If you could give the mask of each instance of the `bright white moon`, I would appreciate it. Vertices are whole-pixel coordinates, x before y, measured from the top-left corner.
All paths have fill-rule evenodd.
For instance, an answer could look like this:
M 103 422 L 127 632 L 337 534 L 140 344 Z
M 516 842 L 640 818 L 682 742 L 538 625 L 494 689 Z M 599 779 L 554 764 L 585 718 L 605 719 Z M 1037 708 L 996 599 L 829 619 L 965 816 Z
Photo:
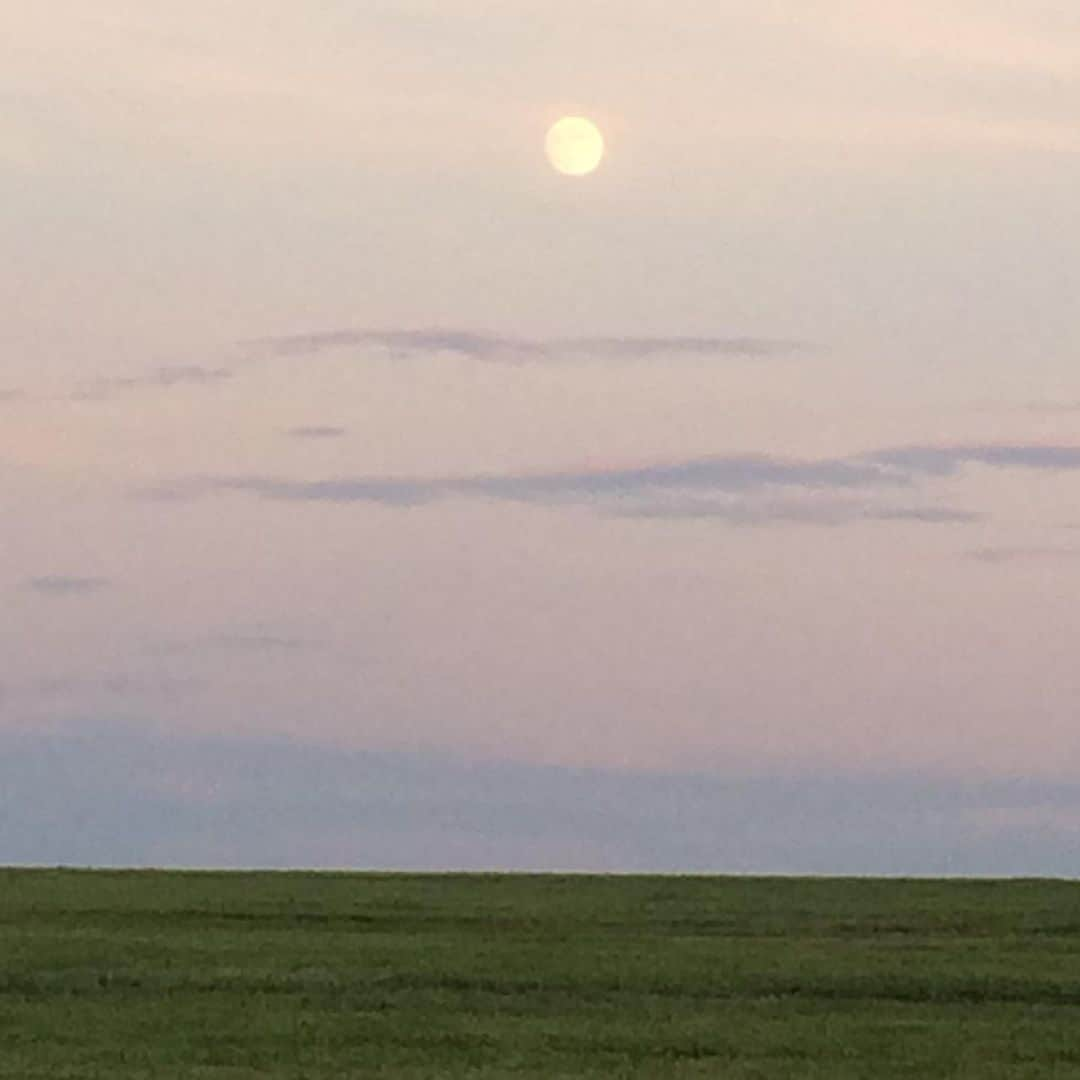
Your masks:
M 583 176 L 592 172 L 599 166 L 604 154 L 604 139 L 598 128 L 585 117 L 564 117 L 551 127 L 546 136 L 546 151 L 549 161 L 557 171 L 570 176 Z

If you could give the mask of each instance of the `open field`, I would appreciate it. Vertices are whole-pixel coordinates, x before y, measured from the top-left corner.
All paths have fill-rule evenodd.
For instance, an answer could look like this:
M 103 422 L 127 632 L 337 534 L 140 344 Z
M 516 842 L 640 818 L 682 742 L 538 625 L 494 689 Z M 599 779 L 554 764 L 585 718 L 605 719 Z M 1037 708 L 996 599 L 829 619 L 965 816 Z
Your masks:
M 1080 1077 L 1080 886 L 1062 882 L 916 881 L 820 879 L 140 873 L 0 870 L 0 1078 L 211 1078 L 474 1077 L 676 1077 L 773 1078 Z

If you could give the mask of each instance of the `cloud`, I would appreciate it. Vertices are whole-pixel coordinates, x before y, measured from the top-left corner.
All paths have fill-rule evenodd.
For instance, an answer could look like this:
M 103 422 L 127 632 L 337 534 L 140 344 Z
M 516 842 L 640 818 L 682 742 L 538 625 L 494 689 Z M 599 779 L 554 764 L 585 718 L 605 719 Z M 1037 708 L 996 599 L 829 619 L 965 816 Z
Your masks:
M 307 639 L 293 636 L 268 633 L 215 633 L 186 639 L 155 643 L 147 650 L 157 655 L 179 655 L 186 656 L 223 653 L 272 654 L 296 652 L 313 648 L 315 643 Z
M 608 337 L 559 339 L 548 344 L 556 352 L 578 353 L 600 357 L 640 359 L 663 355 L 719 355 L 750 358 L 764 358 L 787 354 L 805 349 L 806 344 L 787 340 L 747 337 L 670 336 L 666 337 Z
M 880 450 L 864 456 L 865 460 L 911 473 L 938 476 L 948 476 L 957 473 L 963 466 L 972 464 L 998 468 L 1019 468 L 1041 470 L 1080 470 L 1080 446 L 1033 444 L 980 444 L 982 445 L 940 446 L 920 445 Z
M 506 361 L 552 360 L 560 358 L 623 360 L 640 360 L 672 355 L 699 356 L 717 355 L 747 358 L 762 358 L 791 353 L 806 347 L 802 343 L 786 340 L 754 337 L 668 336 L 639 337 L 624 336 L 530 339 L 463 330 L 344 330 L 259 339 L 248 344 L 267 349 L 277 355 L 304 355 L 345 348 L 370 348 L 403 355 L 453 353 L 483 360 Z
M 541 356 L 546 352 L 542 345 L 513 338 L 461 330 L 336 330 L 323 332 L 259 339 L 250 343 L 280 355 L 308 354 L 349 347 L 376 348 L 398 353 L 428 353 L 451 352 L 483 359 L 506 356 L 511 353 Z
M 866 500 L 851 500 L 812 495 L 801 498 L 659 498 L 639 501 L 614 509 L 613 513 L 620 517 L 666 520 L 717 520 L 731 525 L 760 526 L 783 523 L 828 526 L 836 526 L 865 521 L 937 524 L 971 524 L 985 519 L 980 513 L 946 507 L 880 506 Z
M 448 498 L 484 498 L 499 501 L 538 504 L 564 504 L 608 502 L 652 493 L 688 491 L 732 493 L 753 493 L 773 488 L 850 489 L 904 484 L 892 471 L 873 464 L 837 460 L 791 461 L 760 455 L 741 455 L 694 458 L 677 462 L 621 468 L 404 478 L 366 476 L 305 480 L 260 476 L 221 477 L 187 480 L 172 488 L 142 490 L 142 497 L 185 497 L 215 491 L 238 491 L 275 501 L 385 504 L 395 506 L 413 506 Z
M 141 485 L 129 491 L 129 498 L 136 502 L 169 503 L 182 503 L 191 501 L 214 489 L 215 485 L 203 478 L 187 478 L 174 479 L 155 484 Z
M 87 700 L 105 698 L 120 699 L 175 698 L 199 688 L 201 684 L 195 680 L 157 673 L 151 674 L 127 672 L 119 672 L 92 676 L 53 676 L 9 684 L 7 690 L 11 699 L 50 703 L 63 702 L 69 698 L 84 704 Z
M 72 400 L 102 400 L 123 392 L 157 388 L 168 389 L 183 386 L 202 386 L 215 385 L 234 377 L 231 369 L 221 367 L 211 368 L 198 365 L 178 365 L 161 367 L 141 375 L 121 377 L 103 377 L 84 383 L 70 395 Z
M 850 457 L 797 460 L 758 454 L 703 456 L 673 462 L 609 468 L 417 477 L 357 476 L 299 479 L 270 476 L 225 476 L 188 478 L 132 492 L 135 498 L 165 501 L 191 499 L 215 493 L 238 492 L 277 502 L 369 503 L 409 508 L 447 499 L 481 499 L 537 505 L 586 505 L 605 513 L 634 518 L 712 518 L 734 524 L 763 524 L 782 521 L 825 524 L 865 521 L 962 524 L 983 520 L 979 512 L 955 507 L 881 502 L 883 494 L 913 488 L 924 478 L 954 476 L 966 465 L 1047 470 L 1080 470 L 1080 446 L 1004 444 L 946 448 L 921 446 L 886 449 Z M 861 502 L 849 499 L 856 492 L 865 493 Z
M 997 564 L 1021 562 L 1064 561 L 1080 558 L 1080 548 L 1033 547 L 988 547 L 973 549 L 964 553 L 966 558 L 984 563 Z
M 1066 402 L 1030 402 L 1025 407 L 1026 411 L 1039 414 L 1052 415 L 1062 415 L 1080 412 L 1080 401 L 1068 401 Z
M 874 505 L 867 501 L 839 500 L 829 494 L 902 489 L 909 483 L 897 470 L 872 463 L 834 459 L 795 461 L 760 455 L 736 455 L 685 459 L 678 462 L 619 468 L 402 478 L 364 476 L 306 480 L 261 476 L 191 478 L 169 486 L 138 490 L 135 497 L 157 500 L 180 500 L 214 493 L 237 492 L 276 502 L 366 503 L 397 507 L 413 507 L 447 499 L 478 499 L 546 506 L 585 505 L 605 513 L 630 518 L 678 519 L 707 518 L 739 525 L 799 522 L 810 524 L 838 524 L 860 520 L 970 522 L 979 515 L 948 508 Z
M 20 400 L 25 396 L 23 391 L 19 389 L 4 389 L 0 391 L 0 404 L 14 402 Z
M 890 508 L 869 509 L 865 517 L 872 520 L 901 522 L 905 521 L 932 524 L 971 524 L 985 520 L 985 515 L 979 512 L 947 507 L 900 507 Z
M 456 480 L 441 481 L 417 479 L 347 478 L 305 481 L 296 481 L 270 477 L 222 477 L 191 485 L 188 490 L 199 495 L 209 490 L 244 492 L 270 501 L 352 503 L 364 502 L 395 506 L 413 506 L 454 495 Z
M 450 491 L 512 501 L 534 502 L 587 501 L 597 498 L 627 497 L 643 492 L 693 490 L 727 492 L 754 492 L 776 487 L 787 488 L 842 489 L 873 487 L 894 482 L 879 466 L 828 459 L 813 461 L 794 461 L 763 455 L 733 455 L 692 458 L 677 462 L 622 468 L 463 478 L 453 483 Z
M 305 440 L 320 440 L 340 438 L 347 434 L 347 429 L 335 426 L 301 426 L 287 429 L 285 433 L 289 438 Z
M 109 579 L 98 577 L 51 575 L 30 578 L 24 584 L 24 588 L 42 595 L 62 597 L 81 595 L 96 592 L 109 587 L 112 583 Z

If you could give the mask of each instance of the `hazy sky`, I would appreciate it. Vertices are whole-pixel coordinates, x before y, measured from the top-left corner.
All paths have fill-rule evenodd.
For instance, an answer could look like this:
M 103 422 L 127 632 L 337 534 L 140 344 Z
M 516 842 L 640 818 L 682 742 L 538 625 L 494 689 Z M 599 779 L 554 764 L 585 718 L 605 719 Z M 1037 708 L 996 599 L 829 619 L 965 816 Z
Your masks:
M 212 0 L 56 0 L 0 10 L 0 482 L 3 494 L 0 743 L 35 747 L 39 801 L 4 798 L 0 859 L 35 860 L 26 836 L 51 835 L 44 860 L 304 863 L 299 832 L 284 854 L 251 831 L 180 847 L 141 821 L 137 851 L 124 827 L 154 793 L 132 779 L 145 754 L 174 754 L 192 778 L 156 792 L 212 816 L 223 783 L 256 808 L 270 790 L 243 784 L 245 753 L 275 776 L 276 806 L 306 799 L 310 863 L 393 864 L 390 849 L 316 843 L 358 827 L 334 760 L 357 762 L 360 789 L 390 760 L 395 793 L 376 816 L 401 842 L 400 864 L 1011 872 L 1028 842 L 994 841 L 994 828 L 1043 830 L 1046 872 L 1069 872 L 1080 814 L 1059 805 L 1080 777 L 1080 330 L 1080 11 L 1064 0 L 912 0 L 902 5 L 774 0 Z M 55 846 L 84 814 L 43 745 L 122 777 L 100 788 L 122 807 L 105 839 Z M 577 180 L 556 174 L 543 155 L 546 129 L 564 114 L 591 116 L 609 148 L 599 172 Z M 698 834 L 726 840 L 687 847 L 674 823 L 637 848 L 642 820 L 669 821 L 671 800 L 709 787 L 743 800 L 734 818 L 720 796 L 696 804 Z M 902 791 L 912 807 L 931 789 L 935 805 L 890 864 L 888 812 L 866 814 L 875 792 Z M 504 816 L 517 769 L 530 778 L 529 828 L 494 847 L 483 838 Z M 423 798 L 434 776 L 470 802 L 451 843 L 426 843 L 446 806 Z M 556 824 L 590 799 L 590 848 Z M 213 800 L 196 780 L 216 759 L 224 755 Z M 752 847 L 767 818 L 787 844 Z M 917 854 L 943 828 L 953 854 Z M 859 845 L 841 843 L 846 821 L 859 823 Z M 819 809 L 789 814 L 796 791 Z M 606 798 L 639 809 L 605 817 Z M 112 760 L 117 738 L 143 749 Z

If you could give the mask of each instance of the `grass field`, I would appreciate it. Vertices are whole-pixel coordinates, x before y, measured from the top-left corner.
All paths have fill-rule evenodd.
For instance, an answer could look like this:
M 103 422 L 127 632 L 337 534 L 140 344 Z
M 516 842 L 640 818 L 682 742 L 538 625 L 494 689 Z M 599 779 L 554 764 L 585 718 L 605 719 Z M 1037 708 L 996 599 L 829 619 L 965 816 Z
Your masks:
M 822 879 L 147 873 L 1 870 L 0 880 L 0 1078 L 168 1078 L 527 1077 L 915 1078 L 1080 1077 L 1080 886 L 1061 882 L 909 881 Z

